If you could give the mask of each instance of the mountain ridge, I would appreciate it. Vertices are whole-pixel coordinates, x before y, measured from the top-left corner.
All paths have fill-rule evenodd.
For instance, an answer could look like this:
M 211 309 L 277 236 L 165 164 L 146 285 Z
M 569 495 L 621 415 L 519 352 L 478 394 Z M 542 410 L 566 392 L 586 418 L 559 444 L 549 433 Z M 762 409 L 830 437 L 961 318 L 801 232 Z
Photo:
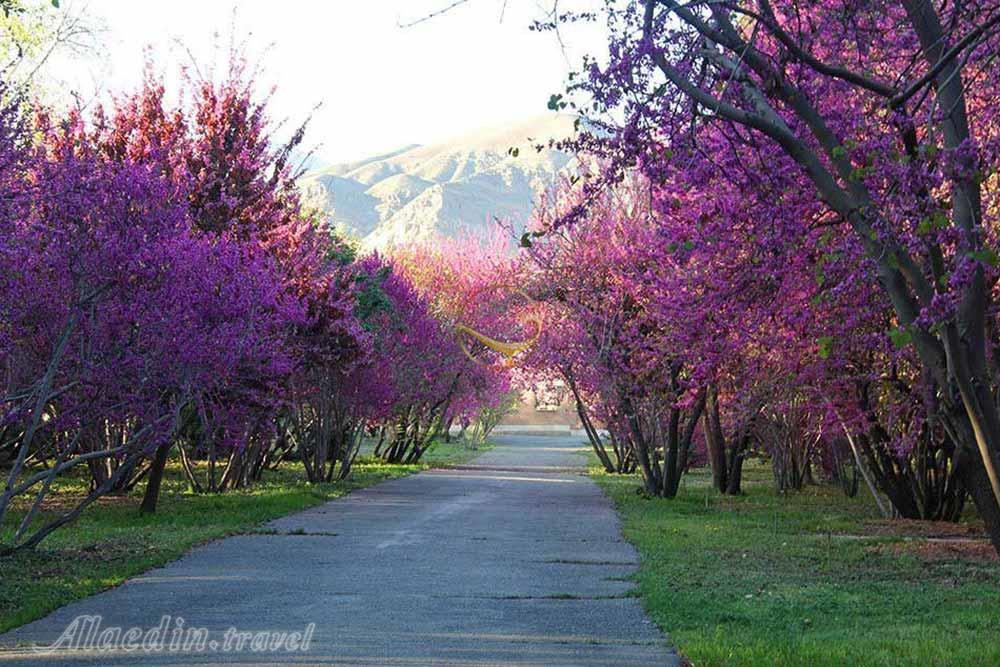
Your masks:
M 575 134 L 576 117 L 563 114 L 547 115 L 465 133 L 445 141 L 427 145 L 413 144 L 369 158 L 336 165 L 303 176 L 301 186 L 306 203 L 321 211 L 328 225 L 360 240 L 363 250 L 384 250 L 395 245 L 428 240 L 436 235 L 485 234 L 498 218 L 518 227 L 526 224 L 537 197 L 555 182 L 557 176 L 572 167 L 573 156 L 548 146 L 549 142 L 569 138 Z

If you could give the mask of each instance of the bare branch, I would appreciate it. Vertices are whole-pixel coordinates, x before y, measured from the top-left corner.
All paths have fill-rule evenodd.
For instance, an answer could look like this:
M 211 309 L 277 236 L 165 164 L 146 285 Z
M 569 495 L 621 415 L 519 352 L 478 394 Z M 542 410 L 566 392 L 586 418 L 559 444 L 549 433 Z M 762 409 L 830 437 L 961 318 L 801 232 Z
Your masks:
M 438 10 L 432 12 L 410 22 L 405 22 L 397 21 L 398 28 L 409 28 L 420 24 L 446 14 L 460 6 L 467 4 L 470 0 L 454 0 L 450 4 Z M 501 22 L 503 17 L 503 13 L 501 13 Z M 503 6 L 506 7 L 506 1 Z

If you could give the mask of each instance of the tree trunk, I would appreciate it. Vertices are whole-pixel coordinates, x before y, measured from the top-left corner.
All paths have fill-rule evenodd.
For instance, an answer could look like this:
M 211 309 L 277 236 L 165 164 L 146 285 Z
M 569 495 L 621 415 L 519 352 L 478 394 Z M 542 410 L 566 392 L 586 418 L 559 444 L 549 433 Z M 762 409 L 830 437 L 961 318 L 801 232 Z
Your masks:
M 612 473 L 616 472 L 616 467 L 611 461 L 600 437 L 589 418 L 584 404 L 579 393 L 574 379 L 571 373 L 564 371 L 563 374 L 572 393 L 575 403 L 578 416 L 596 455 L 607 473 Z
M 732 447 L 729 453 L 729 458 L 726 487 L 724 493 L 728 495 L 740 495 L 742 492 L 741 488 L 742 470 L 744 458 L 743 454 L 747 444 L 746 438 L 740 440 L 739 444 Z
M 455 419 L 455 415 L 452 415 L 443 426 L 444 440 L 445 443 L 452 443 L 451 429 Z
M 703 392 L 687 416 L 684 425 L 683 431 L 680 430 L 682 411 L 676 410 L 677 420 L 672 419 L 670 427 L 670 451 L 667 458 L 671 460 L 672 471 L 671 476 L 665 483 L 665 497 L 676 497 L 682 475 L 687 471 L 687 459 L 697 424 L 701 418 L 706 404 L 706 396 Z
M 995 549 L 1000 553 L 1000 508 L 993 493 L 988 477 L 980 459 L 976 456 L 976 452 L 963 452 L 956 460 L 956 474 L 961 482 L 972 498 L 980 516 L 983 520 L 991 542 Z
M 725 449 L 725 438 L 721 426 L 720 414 L 716 387 L 710 385 L 706 391 L 705 438 L 708 457 L 713 477 L 713 487 L 724 494 L 727 487 L 727 465 Z
M 161 485 L 169 452 L 173 445 L 171 441 L 157 447 L 151 467 L 149 471 L 147 484 L 142 502 L 139 509 L 140 514 L 148 514 L 155 513 L 160 493 Z
M 664 457 L 661 477 L 662 483 L 662 496 L 668 498 L 676 497 L 680 479 L 680 474 L 678 468 L 680 437 L 679 433 L 681 412 L 679 408 L 673 407 L 670 412 L 666 450 Z

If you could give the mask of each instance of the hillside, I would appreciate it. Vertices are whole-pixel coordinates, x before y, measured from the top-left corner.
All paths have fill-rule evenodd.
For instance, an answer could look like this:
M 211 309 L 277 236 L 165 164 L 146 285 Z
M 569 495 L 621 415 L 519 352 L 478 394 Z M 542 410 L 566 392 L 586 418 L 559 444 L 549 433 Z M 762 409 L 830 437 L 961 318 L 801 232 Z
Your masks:
M 537 118 L 465 134 L 449 141 L 427 146 L 414 145 L 364 160 L 334 166 L 304 176 L 302 186 L 306 202 L 325 212 L 328 223 L 360 239 L 363 247 L 379 249 L 415 240 L 424 240 L 438 234 L 452 236 L 464 232 L 481 233 L 490 228 L 496 219 L 504 219 L 519 227 L 526 223 L 535 199 L 573 159 L 566 153 L 545 147 L 549 140 L 570 137 L 574 131 L 574 116 L 551 114 Z

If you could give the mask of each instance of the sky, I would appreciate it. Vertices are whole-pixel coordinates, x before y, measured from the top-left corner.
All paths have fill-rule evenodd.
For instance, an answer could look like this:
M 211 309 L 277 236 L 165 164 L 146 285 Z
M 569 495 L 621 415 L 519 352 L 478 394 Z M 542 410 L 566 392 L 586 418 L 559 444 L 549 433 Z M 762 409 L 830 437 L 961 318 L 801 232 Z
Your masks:
M 247 39 L 251 56 L 263 65 L 263 83 L 277 85 L 273 115 L 293 122 L 304 119 L 317 104 L 305 143 L 328 163 L 364 158 L 413 143 L 429 144 L 480 128 L 545 114 L 549 95 L 563 91 L 569 70 L 577 68 L 584 53 L 600 54 L 604 46 L 600 28 L 577 26 L 563 32 L 563 46 L 554 34 L 529 31 L 531 20 L 542 17 L 548 0 L 471 0 L 440 15 L 407 28 L 401 26 L 449 6 L 454 0 L 76 0 L 72 10 L 85 12 L 103 26 L 101 57 L 92 61 L 76 59 L 64 67 L 66 84 L 86 96 L 97 90 L 127 90 L 141 79 L 144 49 L 151 47 L 157 61 L 171 67 L 190 62 L 189 50 L 200 63 L 209 62 L 227 42 L 233 25 L 237 37 Z M 561 0 L 560 9 L 593 7 L 595 0 Z

